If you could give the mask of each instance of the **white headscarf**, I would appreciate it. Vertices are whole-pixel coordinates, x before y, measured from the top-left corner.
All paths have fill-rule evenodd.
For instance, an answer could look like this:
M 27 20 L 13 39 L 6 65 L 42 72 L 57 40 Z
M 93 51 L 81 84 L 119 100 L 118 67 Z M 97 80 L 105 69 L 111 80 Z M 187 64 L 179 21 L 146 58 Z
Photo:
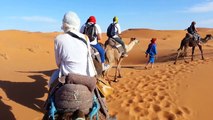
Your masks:
M 63 21 L 62 30 L 64 30 L 64 32 L 66 32 L 70 30 L 74 30 L 79 31 L 80 25 L 80 20 L 78 16 L 75 12 L 69 11 L 71 12 L 67 12 L 64 16 L 63 19 L 62 23 Z

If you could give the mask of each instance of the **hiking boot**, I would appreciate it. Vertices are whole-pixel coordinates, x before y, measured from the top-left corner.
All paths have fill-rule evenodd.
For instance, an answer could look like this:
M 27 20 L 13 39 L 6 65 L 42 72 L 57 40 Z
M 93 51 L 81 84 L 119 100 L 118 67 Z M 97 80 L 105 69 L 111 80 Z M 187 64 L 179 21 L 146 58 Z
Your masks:
M 110 65 L 108 64 L 104 64 L 103 68 L 103 72 L 104 71 L 110 68 Z

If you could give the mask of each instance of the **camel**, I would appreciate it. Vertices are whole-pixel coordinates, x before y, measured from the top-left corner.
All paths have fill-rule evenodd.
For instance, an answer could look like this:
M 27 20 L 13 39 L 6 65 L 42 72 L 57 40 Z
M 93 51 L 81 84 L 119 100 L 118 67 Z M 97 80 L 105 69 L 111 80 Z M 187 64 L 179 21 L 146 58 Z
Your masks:
M 118 49 L 115 48 L 108 44 L 105 45 L 106 58 L 110 66 L 110 68 L 103 73 L 106 78 L 110 84 L 110 82 L 108 76 L 108 74 L 111 68 L 115 65 L 117 65 L 115 74 L 114 78 L 114 82 L 118 82 L 117 78 L 121 78 L 120 70 L 121 66 L 121 63 L 124 58 L 122 55 L 123 54 L 119 52 Z M 127 52 L 131 51 L 134 46 L 138 43 L 139 43 L 139 40 L 135 39 L 136 38 L 131 38 L 129 44 L 124 46 L 126 47 L 126 50 Z
M 211 34 L 207 34 L 205 38 L 200 38 L 200 40 L 201 44 L 198 44 L 198 42 L 194 40 L 193 41 L 193 36 L 191 34 L 187 33 L 186 34 L 186 35 L 181 42 L 180 47 L 177 51 L 178 51 L 174 64 L 176 64 L 179 57 L 183 50 L 183 57 L 185 62 L 188 63 L 188 61 L 186 61 L 185 56 L 187 56 L 187 51 L 188 47 L 192 47 L 192 50 L 191 61 L 195 60 L 194 59 L 194 51 L 196 46 L 198 46 L 201 53 L 201 57 L 203 61 L 204 59 L 202 45 L 203 43 L 207 43 L 209 39 L 210 40 L 213 39 L 213 36 Z

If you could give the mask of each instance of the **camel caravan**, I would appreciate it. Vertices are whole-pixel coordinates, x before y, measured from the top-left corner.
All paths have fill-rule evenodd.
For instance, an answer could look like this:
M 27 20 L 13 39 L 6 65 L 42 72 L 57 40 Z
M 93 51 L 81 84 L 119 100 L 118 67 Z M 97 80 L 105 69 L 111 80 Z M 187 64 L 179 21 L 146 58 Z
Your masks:
M 187 62 L 185 58 L 187 55 L 187 51 L 189 47 L 192 47 L 192 50 L 191 61 L 195 60 L 194 59 L 194 54 L 195 48 L 197 45 L 201 53 L 201 59 L 204 60 L 202 45 L 203 44 L 207 43 L 209 40 L 213 39 L 213 36 L 211 34 L 207 34 L 205 38 L 199 38 L 199 40 L 197 41 L 194 40 L 194 36 L 188 33 L 186 33 L 186 35 L 183 39 L 180 44 L 180 48 L 176 51 L 179 51 L 177 52 L 177 56 L 176 56 L 174 64 L 176 64 L 178 59 L 181 54 L 182 54 L 183 58 L 186 63 L 188 63 L 188 60 Z M 200 43 L 197 42 L 199 41 Z
M 190 47 L 192 47 L 192 50 L 191 61 L 195 60 L 194 59 L 194 54 L 195 48 L 197 45 L 201 53 L 201 59 L 204 60 L 202 45 L 203 44 L 207 43 L 209 40 L 213 39 L 213 36 L 211 34 L 207 34 L 205 38 L 201 38 L 199 34 L 198 35 L 198 31 L 195 26 L 196 24 L 195 20 L 194 22 L 193 20 L 191 24 L 187 29 L 186 28 L 187 32 L 185 36 L 182 40 L 180 44 L 180 46 L 178 50 L 177 49 L 177 53 L 174 64 L 176 64 L 178 59 L 180 55 L 182 55 L 185 62 L 188 63 L 188 60 L 187 62 L 185 58 L 187 55 L 187 49 Z
M 118 18 L 116 17 L 113 18 L 113 22 L 110 26 L 109 35 L 104 45 L 98 42 L 101 37 L 100 27 L 96 24 L 96 20 L 94 16 L 91 16 L 83 26 L 83 30 L 78 31 L 79 25 L 79 19 L 76 13 L 72 12 L 69 12 L 64 15 L 62 27 L 64 34 L 58 35 L 54 41 L 55 45 L 55 53 L 56 61 L 58 68 L 52 75 L 50 79 L 49 86 L 49 91 L 47 99 L 45 103 L 44 107 L 46 111 L 43 117 L 43 120 L 95 120 L 116 120 L 116 116 L 110 116 L 106 105 L 105 100 L 108 95 L 112 94 L 114 89 L 110 85 L 110 81 L 108 77 L 108 73 L 114 65 L 117 65 L 114 82 L 118 82 L 117 77 L 121 77 L 120 70 L 120 65 L 123 59 L 128 56 L 127 53 L 140 41 L 135 38 L 131 38 L 128 45 L 124 44 L 120 36 L 117 35 L 120 33 L 120 28 L 118 22 Z M 105 79 L 108 81 L 107 83 Z
M 105 120 L 116 120 L 116 118 L 110 118 L 107 112 L 108 112 L 106 105 L 105 107 L 104 98 L 113 93 L 113 89 L 110 85 L 110 81 L 108 77 L 108 73 L 115 64 L 117 66 L 113 82 L 118 82 L 117 78 L 121 78 L 121 74 L 120 71 L 121 67 L 121 63 L 124 58 L 122 55 L 123 49 L 122 47 L 111 38 L 109 38 L 105 43 L 103 46 L 106 52 L 106 62 L 109 63 L 110 67 L 107 71 L 102 71 L 100 59 L 100 55 L 98 53 L 96 56 L 94 51 L 98 52 L 96 51 L 98 50 L 91 49 L 93 58 L 94 65 L 96 69 L 98 74 L 97 73 L 96 81 L 94 78 L 83 76 L 79 76 L 71 75 L 73 76 L 68 76 L 69 78 L 66 82 L 70 83 L 81 84 L 83 84 L 78 86 L 80 90 L 81 88 L 81 92 L 78 93 L 81 94 L 85 94 L 85 93 L 89 94 L 90 92 L 87 91 L 85 87 L 86 86 L 91 89 L 95 93 L 97 97 L 93 98 L 91 93 L 89 97 L 79 96 L 83 98 L 80 98 L 85 100 L 89 98 L 90 98 L 90 101 L 84 102 L 80 104 L 78 104 L 68 103 L 69 99 L 71 102 L 72 98 L 66 97 L 67 95 L 65 97 L 61 97 L 61 95 L 64 95 L 64 91 L 69 92 L 74 91 L 76 90 L 75 86 L 71 84 L 61 86 L 65 83 L 66 78 L 62 78 L 57 81 L 53 82 L 50 88 L 49 96 L 47 102 L 45 106 L 47 110 L 43 118 L 43 120 L 49 120 L 53 119 L 58 120 L 85 120 L 83 119 L 78 119 L 79 117 L 84 118 L 85 118 L 85 113 L 89 114 L 86 117 L 90 120 L 96 119 Z M 125 45 L 127 52 L 131 51 L 135 45 L 140 41 L 135 38 L 130 38 L 130 40 L 129 44 Z M 89 108 L 94 107 L 94 110 L 90 111 L 77 110 L 78 111 L 70 110 L 64 110 L 64 108 L 68 107 L 72 108 L 72 107 L 80 106 L 81 109 L 85 107 Z M 53 105 L 53 100 L 52 95 L 54 95 L 55 99 L 55 105 Z M 93 84 L 88 85 L 89 81 L 93 81 Z M 57 76 L 59 71 L 57 71 L 53 74 Z M 61 99 L 66 99 L 63 101 L 59 100 Z M 94 88 L 96 84 L 97 88 Z M 95 103 L 93 100 L 91 99 L 95 99 Z M 53 112 L 57 110 L 57 112 Z
M 76 13 L 72 12 L 69 12 L 64 15 L 62 29 L 64 30 L 64 34 L 57 36 L 55 40 L 55 50 L 56 62 L 59 69 L 54 72 L 51 77 L 49 85 L 49 91 L 47 99 L 44 107 L 46 111 L 43 117 L 43 120 L 112 120 L 116 120 L 116 116 L 110 116 L 106 104 L 106 97 L 113 93 L 114 90 L 111 86 L 111 81 L 118 82 L 118 78 L 121 78 L 121 62 L 128 56 L 127 53 L 133 49 L 135 45 L 139 44 L 139 40 L 135 38 L 130 38 L 129 44 L 124 44 L 124 43 L 119 35 L 120 33 L 120 27 L 118 23 L 118 18 L 116 17 L 113 18 L 113 23 L 110 24 L 107 30 L 107 34 L 108 38 L 103 45 L 97 41 L 101 38 L 100 26 L 96 22 L 95 16 L 90 16 L 87 21 L 79 32 L 80 21 Z M 198 38 L 196 41 L 193 34 L 187 33 L 182 41 L 176 57 L 175 64 L 182 51 L 185 57 L 188 47 L 192 47 L 192 56 L 191 60 L 193 60 L 193 56 L 195 47 L 198 46 L 201 52 L 202 59 L 204 59 L 203 55 L 202 44 L 207 42 L 208 40 L 213 39 L 212 35 L 208 34 L 205 38 Z M 116 65 L 116 69 L 114 75 L 114 79 L 110 80 L 109 76 L 110 70 Z

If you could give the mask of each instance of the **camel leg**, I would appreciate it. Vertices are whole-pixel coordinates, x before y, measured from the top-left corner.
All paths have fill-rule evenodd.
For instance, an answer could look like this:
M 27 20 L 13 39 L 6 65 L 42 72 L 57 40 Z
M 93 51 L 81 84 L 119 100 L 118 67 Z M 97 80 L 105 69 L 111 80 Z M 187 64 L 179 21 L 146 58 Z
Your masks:
M 195 47 L 196 46 L 192 47 L 192 52 L 191 61 L 195 60 L 194 59 L 194 53 Z
M 114 82 L 118 82 L 117 78 L 121 78 L 120 70 L 121 66 L 121 64 L 120 66 L 121 62 L 123 59 L 124 58 L 120 57 L 117 65 L 115 74 L 114 78 Z
M 201 45 L 198 45 L 199 49 L 201 53 L 201 57 L 203 61 L 204 59 L 202 47 Z
M 174 63 L 175 65 L 181 53 L 183 48 L 184 48 L 183 53 L 183 58 L 185 63 L 188 63 L 188 61 L 186 61 L 185 56 L 187 56 L 187 51 L 188 47 L 186 46 L 181 47 L 183 46 L 181 46 L 178 50 L 178 52 Z
M 109 77 L 109 71 L 111 71 L 112 67 L 115 65 L 114 61 L 114 57 L 112 56 L 113 54 L 114 53 L 107 50 L 106 51 L 106 56 L 107 62 L 110 66 L 109 69 L 108 68 L 105 72 L 104 70 L 104 76 L 110 85 L 111 85 L 111 81 Z M 111 47 L 110 51 L 112 49 Z
M 104 78 L 106 81 L 108 81 L 109 85 L 111 85 L 111 82 L 108 75 L 108 71 L 105 71 L 105 75 L 104 75 Z M 106 79 L 105 78 L 106 78 Z
M 108 70 L 104 71 L 103 75 L 104 73 L 104 79 L 107 80 L 110 86 L 111 84 L 111 80 L 109 78 L 108 74 L 113 65 L 111 64 L 110 63 L 110 68 Z M 105 78 L 106 78 L 107 79 L 105 79 Z
M 119 62 L 118 73 L 118 78 L 122 78 L 121 73 L 121 63 L 123 59 L 123 57 L 121 57 Z
M 120 71 L 121 69 L 121 65 L 118 69 L 118 77 L 116 78 L 122 78 Z
M 114 77 L 114 82 L 118 82 L 117 77 L 118 70 L 118 66 L 117 65 L 116 70 Z
M 181 52 L 181 50 L 178 50 L 178 51 L 174 64 L 176 64 Z
M 190 62 L 186 61 L 185 57 L 187 56 L 187 51 L 188 47 L 184 47 L 184 53 L 183 58 L 185 63 L 189 63 Z

